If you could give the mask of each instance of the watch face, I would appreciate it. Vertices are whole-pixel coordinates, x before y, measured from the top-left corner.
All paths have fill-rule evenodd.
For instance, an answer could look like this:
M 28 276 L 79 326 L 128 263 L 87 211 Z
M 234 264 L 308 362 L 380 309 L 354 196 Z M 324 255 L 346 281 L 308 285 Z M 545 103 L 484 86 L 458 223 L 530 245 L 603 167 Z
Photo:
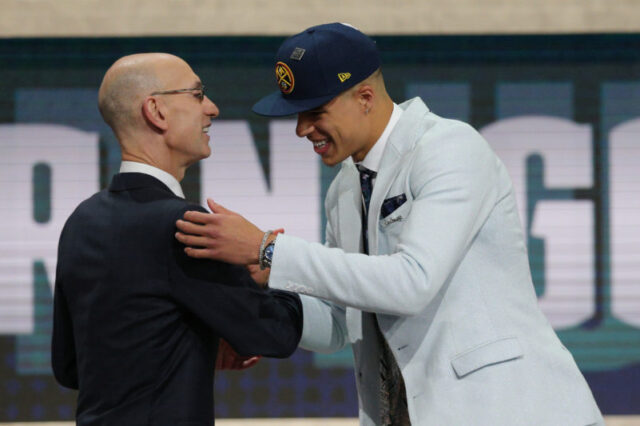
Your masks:
M 261 257 L 259 261 L 260 267 L 262 270 L 271 266 L 272 258 L 274 250 L 274 242 L 271 242 L 265 247 Z
M 271 267 L 272 259 L 274 248 L 274 244 L 273 242 L 266 246 L 265 248 L 261 265 L 262 268 Z
M 265 257 L 267 257 L 269 261 L 271 261 L 273 254 L 274 249 L 274 245 L 275 244 L 271 243 L 265 248 Z

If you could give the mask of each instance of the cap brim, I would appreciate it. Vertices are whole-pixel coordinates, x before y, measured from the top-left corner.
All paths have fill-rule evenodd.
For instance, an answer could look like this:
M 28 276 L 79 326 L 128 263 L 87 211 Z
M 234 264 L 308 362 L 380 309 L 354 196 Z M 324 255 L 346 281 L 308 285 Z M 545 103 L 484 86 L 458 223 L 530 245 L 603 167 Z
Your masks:
M 318 107 L 326 103 L 335 97 L 337 94 L 332 94 L 310 99 L 288 99 L 284 97 L 280 91 L 276 91 L 262 98 L 252 107 L 252 111 L 263 116 L 271 116 L 275 117 L 292 115 Z

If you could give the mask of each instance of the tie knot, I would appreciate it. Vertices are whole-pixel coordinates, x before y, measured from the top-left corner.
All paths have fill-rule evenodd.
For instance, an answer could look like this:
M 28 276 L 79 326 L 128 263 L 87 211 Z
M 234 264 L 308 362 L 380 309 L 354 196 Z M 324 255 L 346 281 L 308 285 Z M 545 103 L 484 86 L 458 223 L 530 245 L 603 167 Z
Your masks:
M 376 177 L 377 173 L 377 172 L 371 170 L 361 165 L 356 165 L 361 177 L 361 179 L 372 179 Z
M 360 165 L 356 165 L 360 173 L 360 184 L 362 192 L 363 201 L 363 205 L 365 216 L 368 209 L 372 194 L 373 184 L 373 180 L 377 173 Z

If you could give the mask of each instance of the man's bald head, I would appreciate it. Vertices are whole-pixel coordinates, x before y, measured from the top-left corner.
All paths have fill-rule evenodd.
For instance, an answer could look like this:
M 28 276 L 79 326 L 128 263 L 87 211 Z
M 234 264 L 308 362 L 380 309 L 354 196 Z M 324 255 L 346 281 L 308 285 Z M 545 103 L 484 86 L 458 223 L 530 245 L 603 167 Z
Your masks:
M 166 78 L 164 70 L 170 65 L 178 63 L 186 65 L 182 59 L 172 55 L 161 53 L 146 53 L 127 56 L 118 59 L 107 71 L 100 86 L 98 102 L 99 109 L 106 123 L 113 129 L 114 133 L 118 136 L 136 126 L 144 124 L 141 109 L 144 98 L 154 91 L 162 89 L 166 84 Z

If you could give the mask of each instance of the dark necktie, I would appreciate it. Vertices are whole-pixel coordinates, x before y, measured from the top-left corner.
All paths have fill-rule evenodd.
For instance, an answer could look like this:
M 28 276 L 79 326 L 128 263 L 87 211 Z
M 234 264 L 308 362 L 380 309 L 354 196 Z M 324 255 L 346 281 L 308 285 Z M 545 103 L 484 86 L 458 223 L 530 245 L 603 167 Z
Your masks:
M 377 173 L 360 165 L 356 165 L 360 173 L 360 181 L 362 193 L 362 229 L 364 253 L 369 254 L 368 248 L 367 221 L 369 206 L 371 198 L 373 183 L 373 179 L 376 177 Z
M 405 426 L 410 425 L 406 397 L 405 385 L 400 370 L 386 341 L 378 325 L 377 320 L 374 320 L 375 328 L 378 335 L 378 339 L 381 343 L 381 352 L 379 363 L 380 382 L 381 386 L 379 398 L 380 402 L 380 420 L 382 425 Z M 360 175 L 360 181 L 362 193 L 362 229 L 364 253 L 368 255 L 367 220 L 373 185 L 373 181 L 377 173 L 357 164 Z

